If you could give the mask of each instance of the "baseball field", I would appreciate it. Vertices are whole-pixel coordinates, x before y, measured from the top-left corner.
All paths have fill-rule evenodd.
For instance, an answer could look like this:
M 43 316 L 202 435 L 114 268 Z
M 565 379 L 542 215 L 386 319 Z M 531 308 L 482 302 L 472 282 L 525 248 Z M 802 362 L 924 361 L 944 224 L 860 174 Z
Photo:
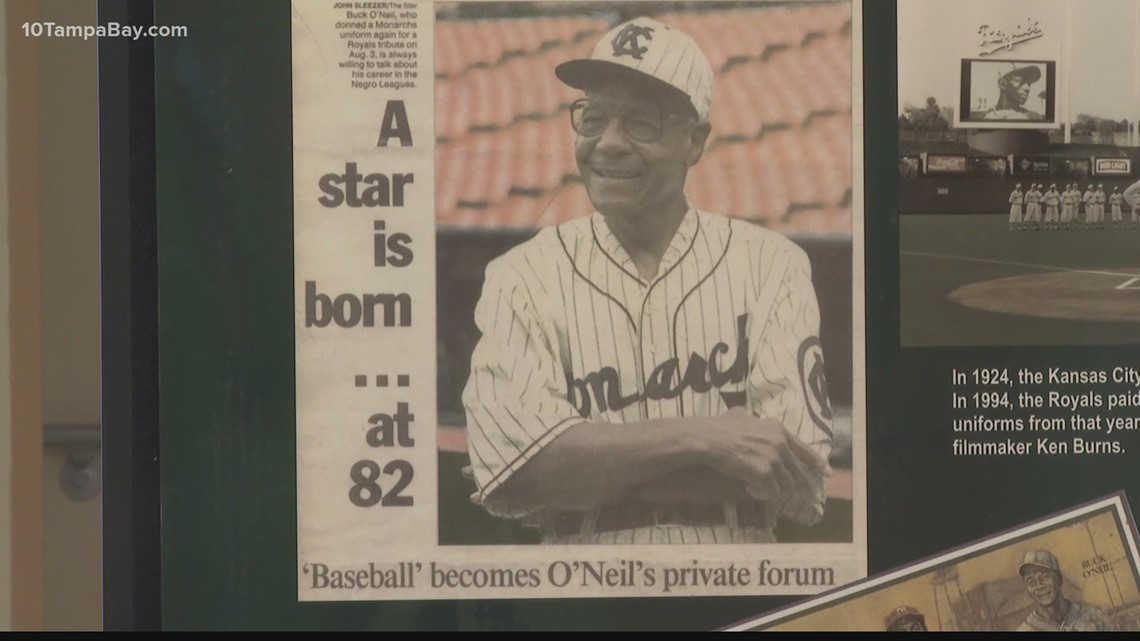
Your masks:
M 1008 213 L 986 214 L 905 214 L 900 217 L 900 343 L 907 346 L 1124 344 L 1140 342 L 1140 227 L 1096 229 L 1076 229 L 1053 231 L 1008 231 Z

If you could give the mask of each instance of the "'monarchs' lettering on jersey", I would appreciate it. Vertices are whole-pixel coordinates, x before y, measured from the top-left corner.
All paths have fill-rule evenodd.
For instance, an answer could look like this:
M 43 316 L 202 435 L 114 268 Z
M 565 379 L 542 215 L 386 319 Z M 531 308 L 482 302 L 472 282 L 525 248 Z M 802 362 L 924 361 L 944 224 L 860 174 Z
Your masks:
M 678 417 L 717 416 L 739 406 L 758 417 L 774 419 L 826 461 L 831 448 L 832 415 L 819 336 L 820 318 L 808 257 L 802 249 L 782 235 L 751 224 L 691 209 L 683 218 L 654 278 L 642 278 L 601 213 L 545 229 L 489 264 L 475 319 L 482 336 L 472 355 L 471 375 L 463 393 L 472 470 L 479 489 L 474 498 L 497 515 L 520 516 L 527 508 L 496 501 L 495 490 L 555 438 L 577 423 L 616 424 Z M 821 516 L 824 497 L 821 483 L 817 496 L 782 507 L 784 513 L 806 523 Z
M 743 314 L 737 317 L 737 340 L 736 354 L 729 368 L 721 370 L 719 357 L 726 355 L 730 346 L 724 342 L 717 342 L 705 356 L 692 352 L 682 374 L 678 357 L 672 357 L 658 364 L 644 381 L 644 390 L 623 396 L 620 378 L 616 369 L 611 366 L 605 366 L 580 378 L 567 376 L 567 395 L 582 417 L 589 417 L 592 409 L 591 398 L 601 413 L 612 409 L 619 410 L 642 400 L 656 400 L 677 398 L 685 389 L 704 394 L 714 388 L 719 389 L 727 383 L 741 383 L 747 373 L 748 339 L 746 333 L 748 314 Z M 720 395 L 729 408 L 743 403 L 743 397 L 734 392 L 725 392 Z

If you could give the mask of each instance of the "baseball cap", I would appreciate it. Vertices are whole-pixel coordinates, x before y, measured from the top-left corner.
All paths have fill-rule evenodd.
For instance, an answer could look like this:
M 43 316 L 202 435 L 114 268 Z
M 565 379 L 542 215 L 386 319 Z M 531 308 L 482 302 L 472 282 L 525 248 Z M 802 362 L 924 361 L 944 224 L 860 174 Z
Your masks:
M 589 58 L 572 60 L 559 64 L 554 72 L 562 82 L 576 89 L 585 89 L 599 78 L 616 73 L 633 73 L 656 80 L 677 90 L 686 96 L 700 119 L 707 121 L 710 115 L 713 92 L 713 71 L 705 55 L 690 36 L 676 29 L 650 18 L 640 17 L 615 26 L 599 40 Z
M 1024 78 L 1031 84 L 1035 83 L 1041 78 L 1041 71 L 1036 65 L 1029 65 L 1019 66 L 1011 61 L 1009 70 L 1002 74 L 1002 78 L 1008 77 L 1014 75 L 1018 75 Z
M 1026 553 L 1019 569 L 1019 573 L 1024 575 L 1029 568 L 1040 568 L 1054 571 L 1060 574 L 1059 562 L 1053 554 L 1046 550 L 1033 550 Z
M 896 624 L 905 619 L 911 618 L 915 618 L 925 623 L 925 617 L 914 607 L 904 605 L 896 608 L 889 613 L 885 619 L 885 626 L 888 631 Z

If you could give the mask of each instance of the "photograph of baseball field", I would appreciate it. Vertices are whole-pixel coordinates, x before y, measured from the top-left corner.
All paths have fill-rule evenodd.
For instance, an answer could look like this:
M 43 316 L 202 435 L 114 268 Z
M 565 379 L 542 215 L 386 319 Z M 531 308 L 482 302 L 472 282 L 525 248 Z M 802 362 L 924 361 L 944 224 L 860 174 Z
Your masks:
M 461 2 L 436 4 L 436 178 L 440 544 L 853 542 L 858 518 L 852 449 L 852 224 L 852 11 L 850 2 Z M 662 501 L 617 484 L 626 470 L 613 470 L 615 495 L 582 512 L 534 505 L 506 506 L 483 501 L 509 475 L 543 478 L 529 460 L 559 441 L 562 427 L 587 419 L 603 425 L 674 416 L 759 416 L 761 404 L 779 402 L 776 417 L 803 446 L 803 486 L 777 497 L 754 491 L 726 511 L 723 501 L 699 479 L 680 469 L 667 483 L 688 500 Z M 611 233 L 598 212 L 620 200 L 659 204 L 661 226 L 678 225 L 656 275 L 643 272 L 623 251 L 637 235 Z M 747 288 L 758 266 L 738 261 L 730 250 L 754 242 L 769 248 L 741 256 L 790 256 L 759 273 L 787 272 L 797 291 L 776 295 L 768 317 L 794 327 L 778 347 L 728 301 Z M 569 288 L 536 304 L 516 293 L 547 289 L 562 271 Z M 539 481 L 550 488 L 591 485 L 574 473 L 564 481 Z M 582 86 L 623 70 L 604 86 Z M 584 156 L 595 140 L 608 151 Z M 616 448 L 594 453 L 594 459 L 618 455 Z M 586 76 L 562 64 L 583 63 Z
M 1134 344 L 1140 341 L 1140 75 L 1140 0 L 967 0 L 951 3 L 929 0 L 900 0 L 898 52 L 900 332 L 902 346 L 1047 345 Z M 1040 115 L 1055 112 L 1052 122 Z

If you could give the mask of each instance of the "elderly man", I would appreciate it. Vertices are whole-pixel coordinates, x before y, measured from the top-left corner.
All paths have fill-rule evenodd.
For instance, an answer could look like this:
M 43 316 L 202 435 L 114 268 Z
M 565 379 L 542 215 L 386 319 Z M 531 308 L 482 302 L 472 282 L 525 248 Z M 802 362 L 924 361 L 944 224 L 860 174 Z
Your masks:
M 1097 608 L 1067 599 L 1062 592 L 1062 577 L 1057 559 L 1051 552 L 1044 550 L 1034 550 L 1026 553 L 1019 570 L 1028 594 L 1036 605 L 1018 631 L 1104 631 L 1109 629 L 1104 614 Z
M 778 233 L 696 209 L 684 194 L 688 172 L 702 157 L 711 127 L 713 70 L 692 38 L 658 21 L 639 17 L 605 33 L 588 59 L 567 61 L 554 70 L 559 79 L 586 94 L 569 108 L 578 168 L 595 212 L 543 231 L 489 264 L 475 318 L 481 332 L 464 395 L 476 501 L 492 513 L 541 528 L 545 543 L 772 543 L 778 517 L 811 524 L 822 518 L 831 438 L 831 415 L 819 339 L 819 312 L 805 252 Z

